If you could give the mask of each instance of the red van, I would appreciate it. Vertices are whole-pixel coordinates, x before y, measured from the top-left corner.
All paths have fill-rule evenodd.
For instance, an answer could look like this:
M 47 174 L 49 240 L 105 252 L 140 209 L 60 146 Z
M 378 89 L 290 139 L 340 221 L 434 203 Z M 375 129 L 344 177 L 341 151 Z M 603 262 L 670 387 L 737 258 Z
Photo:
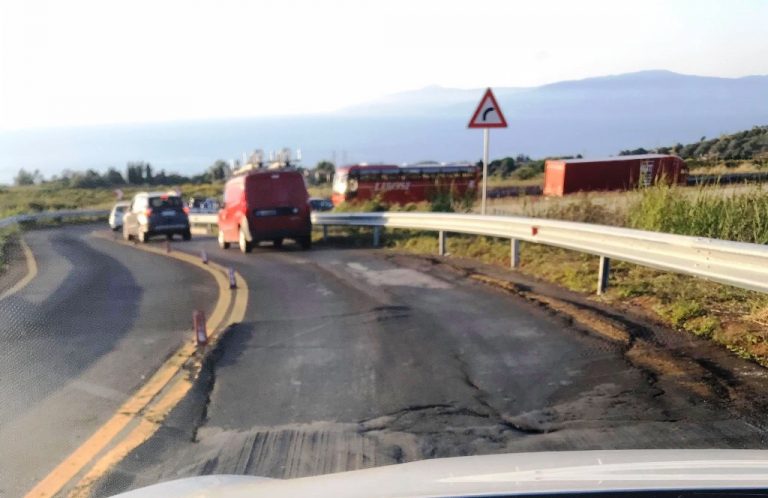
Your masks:
M 309 197 L 303 177 L 297 170 L 251 170 L 242 174 L 238 174 L 226 182 L 224 194 L 224 207 L 218 212 L 218 244 L 224 250 L 231 244 L 237 242 L 242 252 L 248 253 L 257 242 L 271 240 L 275 247 L 281 247 L 284 238 L 294 239 L 305 249 L 311 248 L 311 227 Z

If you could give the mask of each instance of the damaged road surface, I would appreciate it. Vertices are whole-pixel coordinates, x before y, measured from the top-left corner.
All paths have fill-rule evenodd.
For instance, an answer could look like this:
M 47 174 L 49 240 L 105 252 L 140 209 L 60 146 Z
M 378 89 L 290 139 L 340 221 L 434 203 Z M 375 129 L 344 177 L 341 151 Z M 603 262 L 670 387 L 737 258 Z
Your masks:
M 248 282 L 250 292 L 246 320 L 232 328 L 212 352 L 191 393 L 176 407 L 159 431 L 100 480 L 91 494 L 106 495 L 166 480 L 202 474 L 246 474 L 278 478 L 306 476 L 439 457 L 527 451 L 644 448 L 765 448 L 767 435 L 759 420 L 768 384 L 763 368 L 732 357 L 717 372 L 734 371 L 727 379 L 716 378 L 692 359 L 671 352 L 662 342 L 642 343 L 600 332 L 599 318 L 579 321 L 556 306 L 483 283 L 445 265 L 418 258 L 396 257 L 377 251 L 319 249 L 311 252 L 263 247 L 248 255 L 216 249 L 212 239 L 199 239 L 178 248 L 195 253 L 205 249 L 212 260 L 234 267 Z M 684 337 L 685 350 L 705 356 L 717 350 L 702 340 Z M 763 390 L 748 399 L 747 389 Z

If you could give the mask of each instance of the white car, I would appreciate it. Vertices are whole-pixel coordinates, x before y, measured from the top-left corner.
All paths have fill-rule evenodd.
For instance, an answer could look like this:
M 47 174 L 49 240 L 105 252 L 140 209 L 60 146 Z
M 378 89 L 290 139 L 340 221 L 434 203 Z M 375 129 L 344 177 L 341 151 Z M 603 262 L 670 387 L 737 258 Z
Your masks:
M 123 224 L 123 216 L 125 212 L 130 206 L 130 202 L 126 201 L 122 201 L 115 204 L 111 210 L 109 217 L 109 226 L 113 231 L 117 231 L 121 229 Z
M 601 450 L 597 451 L 557 451 L 442 458 L 294 479 L 273 479 L 251 476 L 227 475 L 209 475 L 170 481 L 116 495 L 115 498 L 291 498 L 301 496 L 320 498 L 357 498 L 450 497 L 483 496 L 488 497 L 603 498 L 729 498 L 764 497 L 768 486 L 768 456 L 764 450 Z

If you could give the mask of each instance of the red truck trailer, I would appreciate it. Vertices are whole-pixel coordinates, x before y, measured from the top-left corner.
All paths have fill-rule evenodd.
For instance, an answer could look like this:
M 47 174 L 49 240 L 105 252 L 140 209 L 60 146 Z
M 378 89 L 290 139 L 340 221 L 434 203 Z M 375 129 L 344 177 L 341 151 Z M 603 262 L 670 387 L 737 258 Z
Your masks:
M 601 159 L 583 159 L 547 160 L 545 165 L 544 196 L 558 196 L 583 191 L 627 190 L 639 187 L 646 187 L 658 182 L 669 184 L 685 184 L 688 172 L 685 162 L 677 156 L 657 154 L 645 154 L 643 155 L 620 156 Z

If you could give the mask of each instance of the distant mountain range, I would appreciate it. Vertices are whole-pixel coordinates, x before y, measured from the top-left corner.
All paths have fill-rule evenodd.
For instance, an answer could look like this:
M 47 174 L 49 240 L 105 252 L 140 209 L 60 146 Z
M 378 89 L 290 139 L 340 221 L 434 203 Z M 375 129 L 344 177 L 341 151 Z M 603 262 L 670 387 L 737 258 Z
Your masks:
M 277 149 L 286 146 L 302 148 L 307 167 L 336 154 L 336 160 L 401 163 L 429 159 L 442 161 L 479 159 L 481 152 L 481 133 L 465 127 L 484 89 L 462 90 L 431 86 L 326 114 L 296 117 L 225 120 L 11 132 L 0 134 L 0 181 L 8 181 L 20 167 L 54 173 L 64 169 L 123 167 L 129 160 L 147 160 L 156 167 L 186 173 L 198 172 L 218 158 L 233 158 L 254 148 Z M 768 76 L 725 78 L 684 75 L 666 71 L 647 71 L 561 82 L 530 88 L 493 88 L 510 128 L 491 131 L 491 156 L 498 157 L 524 153 L 532 157 L 575 154 L 590 156 L 618 154 L 620 150 L 691 142 L 768 123 Z

